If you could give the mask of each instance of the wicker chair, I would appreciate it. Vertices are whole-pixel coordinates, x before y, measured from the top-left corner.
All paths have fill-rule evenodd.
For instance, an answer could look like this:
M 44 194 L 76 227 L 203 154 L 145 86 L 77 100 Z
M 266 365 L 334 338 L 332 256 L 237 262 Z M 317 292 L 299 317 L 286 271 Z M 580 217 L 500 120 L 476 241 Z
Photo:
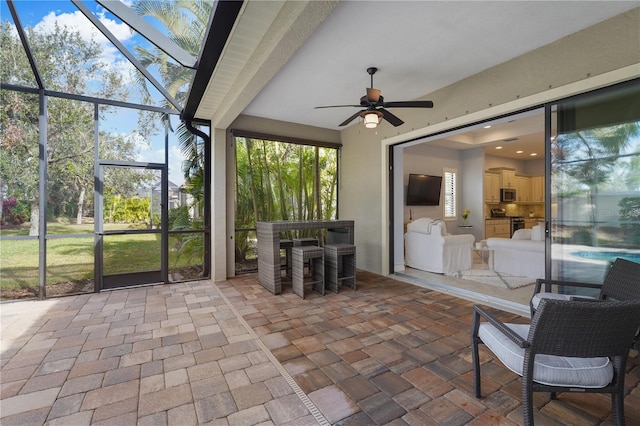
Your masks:
M 573 282 L 555 280 L 537 279 L 534 289 L 534 294 L 530 301 L 531 318 L 533 316 L 541 300 L 546 299 L 568 300 L 589 298 L 590 296 L 570 294 L 562 294 L 557 292 L 560 288 L 564 287 L 564 292 L 568 289 L 592 289 L 592 292 L 597 295 L 592 297 L 602 300 L 640 300 L 640 263 L 632 262 L 618 257 L 614 262 L 607 274 L 602 284 Z M 640 330 L 638 330 L 631 345 L 633 348 L 640 349 Z M 544 292 L 541 291 L 544 284 Z
M 631 342 L 640 324 L 640 301 L 570 301 L 545 299 L 540 302 L 539 308 L 529 324 L 504 324 L 478 305 L 474 306 L 474 316 L 471 339 L 474 374 L 474 393 L 477 398 L 481 398 L 480 367 L 478 345 L 483 342 L 506 367 L 522 377 L 522 397 L 524 425 L 533 425 L 533 392 L 550 392 L 553 399 L 556 392 L 572 392 L 611 393 L 613 422 L 617 425 L 624 425 L 624 390 L 625 370 Z
M 598 299 L 605 300 L 640 300 L 640 264 L 623 259 L 617 258 L 605 278 L 602 284 L 571 282 L 541 279 L 536 280 L 536 284 L 534 290 L 534 294 L 530 302 L 531 317 L 533 317 L 538 305 L 543 298 L 550 298 L 564 300 L 569 300 L 577 295 L 553 293 L 554 287 L 559 287 L 593 289 L 599 290 Z M 545 292 L 541 292 L 543 284 Z

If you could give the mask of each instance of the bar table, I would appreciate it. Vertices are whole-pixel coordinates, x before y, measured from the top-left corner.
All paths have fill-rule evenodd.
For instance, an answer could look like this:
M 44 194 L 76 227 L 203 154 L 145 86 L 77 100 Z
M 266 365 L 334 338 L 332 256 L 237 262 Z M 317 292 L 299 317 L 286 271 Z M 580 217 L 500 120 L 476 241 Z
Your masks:
M 281 294 L 280 235 L 283 231 L 297 230 L 320 229 L 335 229 L 346 230 L 346 243 L 354 244 L 354 220 L 314 220 L 312 221 L 279 221 L 257 222 L 256 225 L 257 230 L 258 258 L 258 276 L 260 284 L 274 294 Z

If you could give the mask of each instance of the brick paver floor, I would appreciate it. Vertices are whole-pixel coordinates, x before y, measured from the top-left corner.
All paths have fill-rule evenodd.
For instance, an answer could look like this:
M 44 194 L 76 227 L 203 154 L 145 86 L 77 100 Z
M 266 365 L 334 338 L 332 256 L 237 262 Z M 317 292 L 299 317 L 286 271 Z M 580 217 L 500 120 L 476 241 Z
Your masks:
M 473 303 L 378 275 L 358 271 L 358 290 L 344 289 L 340 293 L 312 294 L 304 300 L 293 294 L 285 282 L 283 295 L 272 295 L 260 286 L 255 275 L 242 276 L 219 283 L 205 281 L 127 289 L 47 300 L 6 303 L 1 306 L 1 387 L 0 420 L 1 425 L 91 425 L 179 425 L 202 424 L 225 425 L 385 425 L 460 425 L 521 424 L 520 380 L 482 349 L 483 399 L 473 398 L 469 334 Z M 610 425 L 610 399 L 604 395 L 560 394 L 556 401 L 541 393 L 535 397 L 536 425 Z M 640 424 L 640 361 L 634 356 L 627 367 L 625 408 L 628 424 Z M 500 313 L 502 320 L 527 321 L 510 313 Z

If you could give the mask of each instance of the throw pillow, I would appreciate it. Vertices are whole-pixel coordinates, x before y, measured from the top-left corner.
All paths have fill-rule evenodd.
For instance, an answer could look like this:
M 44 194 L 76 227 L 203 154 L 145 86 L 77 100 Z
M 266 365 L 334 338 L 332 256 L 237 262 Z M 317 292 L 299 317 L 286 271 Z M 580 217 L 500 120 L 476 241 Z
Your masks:
M 537 241 L 541 241 L 544 240 L 544 233 L 541 226 L 537 225 L 531 228 L 531 240 Z
M 520 229 L 515 231 L 512 237 L 512 239 L 521 240 L 531 240 L 532 238 L 532 230 L 530 229 Z
M 431 224 L 433 220 L 429 218 L 420 218 L 410 222 L 407 226 L 407 230 L 409 231 L 426 234 L 430 233 Z

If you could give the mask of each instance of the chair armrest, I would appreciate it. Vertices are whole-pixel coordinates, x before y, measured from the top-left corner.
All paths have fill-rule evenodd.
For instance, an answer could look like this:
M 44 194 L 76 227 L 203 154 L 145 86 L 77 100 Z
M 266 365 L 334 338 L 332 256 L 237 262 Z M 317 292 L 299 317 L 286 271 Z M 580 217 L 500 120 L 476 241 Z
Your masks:
M 577 282 L 572 282 L 557 280 L 549 280 L 542 278 L 537 278 L 534 289 L 534 294 L 540 293 L 541 288 L 544 283 L 545 287 L 545 291 L 550 291 L 553 285 L 559 286 L 563 286 L 585 288 L 589 288 L 600 289 L 602 286 L 602 284 L 589 283 Z
M 589 302 L 606 302 L 609 300 L 603 299 L 596 299 L 587 297 L 573 296 L 569 298 L 570 301 Z
M 507 326 L 484 309 L 478 305 L 474 305 L 474 329 L 478 329 L 476 328 L 479 327 L 480 317 L 484 317 L 487 321 L 520 347 L 525 348 L 529 347 L 529 342 L 521 337 Z

